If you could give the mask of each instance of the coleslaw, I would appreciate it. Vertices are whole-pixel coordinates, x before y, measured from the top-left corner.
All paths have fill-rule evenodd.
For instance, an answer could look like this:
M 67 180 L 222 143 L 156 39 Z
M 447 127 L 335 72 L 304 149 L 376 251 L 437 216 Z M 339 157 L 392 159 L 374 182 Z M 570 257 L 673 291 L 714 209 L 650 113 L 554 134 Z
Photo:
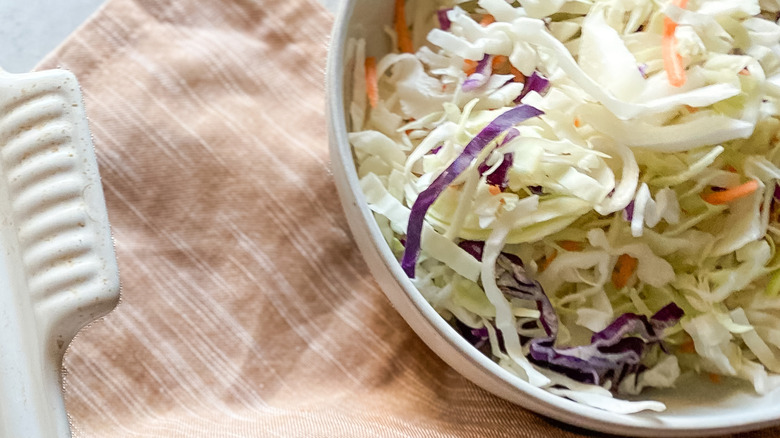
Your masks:
M 365 40 L 351 40 L 348 47 L 352 76 L 349 136 L 363 193 L 388 244 L 421 294 L 462 336 L 504 368 L 533 384 L 581 403 L 620 413 L 666 409 L 661 402 L 634 397 L 646 388 L 672 388 L 682 374 L 706 374 L 715 385 L 723 378 L 747 380 L 760 395 L 780 386 L 780 174 L 780 0 L 477 0 L 396 0 L 394 27 L 386 29 L 395 49 L 379 59 L 367 55 Z

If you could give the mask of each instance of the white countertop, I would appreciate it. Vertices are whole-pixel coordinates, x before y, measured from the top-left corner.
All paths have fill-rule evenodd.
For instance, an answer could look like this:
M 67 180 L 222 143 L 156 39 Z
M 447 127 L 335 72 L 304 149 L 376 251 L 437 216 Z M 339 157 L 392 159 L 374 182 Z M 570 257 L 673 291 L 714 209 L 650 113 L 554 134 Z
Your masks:
M 71 33 L 107 0 L 0 0 L 0 68 L 13 73 L 21 73 L 29 71 L 47 54 L 58 46 Z M 320 0 L 330 11 L 334 12 L 339 0 Z

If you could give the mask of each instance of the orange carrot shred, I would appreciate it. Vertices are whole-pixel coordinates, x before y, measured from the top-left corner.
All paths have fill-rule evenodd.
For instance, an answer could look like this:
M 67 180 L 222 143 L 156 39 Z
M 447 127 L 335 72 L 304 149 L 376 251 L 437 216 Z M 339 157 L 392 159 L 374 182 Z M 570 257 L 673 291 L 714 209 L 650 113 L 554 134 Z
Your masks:
M 485 14 L 482 18 L 479 25 L 486 26 L 495 22 L 496 21 L 494 17 L 490 14 Z
M 491 64 L 492 62 L 492 68 L 495 70 L 499 68 L 505 64 L 508 60 L 507 56 L 503 55 L 497 55 L 492 58 Z
M 512 75 L 514 75 L 514 80 L 515 82 L 524 83 L 526 79 L 525 75 L 513 66 L 510 69 Z
M 684 105 L 688 112 L 694 114 L 692 113 L 697 113 L 699 110 L 699 108 L 688 105 Z
M 574 252 L 578 252 L 584 250 L 584 244 L 581 242 L 569 240 L 563 240 L 556 243 L 563 249 L 567 251 Z
M 732 173 L 737 173 L 738 171 L 734 166 L 730 165 L 726 165 L 724 168 L 724 170 L 725 170 Z
M 410 123 L 415 121 L 415 118 L 411 118 L 407 119 L 404 119 L 404 123 Z M 404 131 L 407 136 L 415 130 L 413 129 L 408 129 Z
M 637 259 L 627 254 L 623 254 L 619 256 L 612 274 L 612 283 L 616 288 L 621 289 L 626 286 L 631 277 L 636 270 L 638 263 Z
M 473 60 L 465 59 L 467 60 L 464 60 L 465 64 L 464 68 L 464 72 L 468 75 L 474 74 L 478 65 L 478 62 Z
M 405 132 L 406 135 L 410 135 L 410 133 L 414 131 L 414 129 L 407 129 Z M 415 121 L 416 119 L 412 117 L 407 120 L 407 123 L 410 123 Z
M 540 273 L 545 271 L 555 259 L 558 255 L 557 250 L 553 250 L 550 254 L 546 256 L 541 260 L 539 264 L 538 271 Z
M 748 76 L 750 75 L 750 71 L 745 67 L 738 73 L 741 75 Z
M 683 342 L 680 346 L 680 351 L 684 353 L 695 353 L 695 346 L 694 342 L 692 338 L 688 337 L 685 342 Z
M 758 182 L 755 180 L 751 180 L 747 182 L 737 186 L 726 189 L 726 190 L 702 194 L 701 198 L 706 202 L 713 205 L 720 205 L 732 202 L 749 195 L 756 191 L 759 186 Z
M 580 126 L 582 125 L 581 120 L 577 117 L 575 117 L 573 123 L 576 128 L 582 127 Z
M 401 52 L 406 53 L 414 53 L 413 45 L 409 31 L 406 23 L 405 4 L 405 0 L 395 0 L 395 29 L 398 41 L 398 47 Z
M 488 189 L 490 194 L 493 195 L 497 195 L 501 193 L 501 189 L 498 185 L 492 184 L 490 184 Z
M 376 57 L 367 57 L 365 60 L 365 75 L 367 96 L 371 107 L 374 108 L 377 106 L 379 97 L 376 64 Z
M 710 381 L 713 383 L 717 384 L 721 382 L 721 377 L 719 374 L 713 373 L 709 373 L 708 376 Z
M 686 82 L 686 75 L 683 63 L 682 57 L 677 50 L 677 41 L 675 37 L 675 32 L 678 24 L 668 17 L 664 17 L 663 25 L 662 46 L 662 51 L 665 71 L 666 71 L 669 83 L 673 86 L 680 87 Z M 687 4 L 687 0 L 673 0 L 673 4 L 681 8 L 685 8 Z

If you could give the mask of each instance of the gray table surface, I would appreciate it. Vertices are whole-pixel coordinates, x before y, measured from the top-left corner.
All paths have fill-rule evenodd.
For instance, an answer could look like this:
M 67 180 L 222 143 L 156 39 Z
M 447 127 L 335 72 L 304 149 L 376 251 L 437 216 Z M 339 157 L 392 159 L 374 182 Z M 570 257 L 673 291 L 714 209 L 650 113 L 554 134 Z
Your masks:
M 44 56 L 57 47 L 107 0 L 0 0 L 0 68 L 13 73 L 22 73 L 32 70 Z M 326 8 L 333 12 L 335 11 L 339 0 L 320 0 Z

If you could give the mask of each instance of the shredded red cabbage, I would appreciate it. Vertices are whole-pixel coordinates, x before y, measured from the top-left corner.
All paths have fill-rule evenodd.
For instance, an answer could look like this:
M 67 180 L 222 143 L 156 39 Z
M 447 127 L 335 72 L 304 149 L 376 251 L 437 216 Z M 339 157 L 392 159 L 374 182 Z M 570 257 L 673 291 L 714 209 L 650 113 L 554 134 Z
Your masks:
M 641 63 L 643 64 L 639 64 L 637 67 L 641 75 L 646 79 L 648 76 L 648 65 L 645 63 Z
M 468 76 L 462 86 L 462 91 L 472 91 L 484 85 L 488 80 L 492 72 L 492 67 L 491 56 L 486 53 L 476 66 L 475 72 Z
M 508 171 L 511 167 L 513 163 L 513 155 L 510 153 L 505 153 L 502 162 L 499 166 L 494 172 L 486 176 L 486 180 L 487 184 L 498 186 L 502 190 L 506 188 L 508 184 Z
M 570 347 L 555 347 L 558 331 L 558 318 L 550 301 L 540 284 L 528 277 L 522 265 L 502 253 L 497 263 L 497 283 L 502 292 L 508 296 L 535 301 L 541 315 L 539 320 L 546 335 L 529 341 L 529 359 L 538 365 L 563 374 L 580 382 L 600 385 L 607 380 L 612 380 L 614 390 L 625 377 L 640 372 L 644 367 L 641 362 L 648 348 L 658 343 L 662 349 L 661 337 L 663 330 L 676 324 L 685 313 L 674 302 L 667 305 L 649 318 L 632 313 L 624 313 L 603 330 L 592 335 L 590 345 Z
M 484 249 L 485 242 L 476 240 L 463 240 L 458 243 L 458 246 L 462 248 L 476 259 L 482 262 L 482 256 Z M 520 266 L 524 266 L 522 260 L 516 255 L 510 253 L 502 252 L 501 255 L 506 258 L 510 260 L 511 262 Z
M 402 269 L 410 278 L 414 278 L 415 267 L 420 251 L 422 228 L 426 212 L 440 195 L 460 174 L 466 170 L 479 153 L 502 133 L 515 125 L 533 117 L 543 114 L 540 110 L 528 105 L 521 104 L 503 113 L 491 122 L 469 142 L 458 157 L 424 190 L 418 196 L 411 209 L 407 229 L 406 244 L 401 263 Z
M 451 26 L 451 22 L 446 14 L 453 8 L 448 8 L 444 9 L 439 9 L 437 12 L 437 16 L 440 26 L 441 30 L 445 31 L 449 30 Z
M 501 164 L 496 168 L 494 172 L 486 176 L 486 182 L 489 184 L 498 186 L 502 190 L 506 188 L 508 184 L 508 172 L 513 163 L 513 153 L 505 153 Z M 502 141 L 502 145 L 507 143 L 521 134 L 519 132 L 516 128 L 510 128 Z M 484 162 L 477 168 L 481 175 L 485 173 L 491 166 L 488 166 L 486 162 Z
M 624 210 L 622 216 L 624 220 L 629 221 L 629 222 L 633 220 L 633 216 L 635 207 L 635 201 L 631 200 Z
M 484 241 L 470 240 L 464 240 L 460 242 L 457 245 L 478 260 L 481 261 L 485 243 Z
M 529 352 L 529 359 L 537 365 L 565 375 L 580 382 L 600 385 L 607 380 L 612 380 L 612 388 L 616 390 L 622 380 L 631 375 L 638 374 L 646 368 L 641 361 L 649 347 L 657 344 L 665 351 L 661 338 L 663 330 L 676 324 L 684 314 L 683 310 L 673 303 L 668 304 L 649 318 L 632 313 L 624 313 L 604 329 L 592 335 L 590 344 L 572 347 L 555 347 L 559 322 L 553 306 L 539 283 L 528 276 L 521 259 L 513 254 L 501 253 L 496 264 L 496 284 L 506 296 L 535 302 L 540 314 L 539 322 L 544 332 L 544 336 L 528 340 Z M 478 260 L 482 259 L 484 241 L 464 240 L 457 244 Z M 484 345 L 474 332 L 465 333 L 460 330 L 467 340 L 482 349 Z
M 489 344 L 488 346 L 489 338 L 488 329 L 484 327 L 480 328 L 473 328 L 468 326 L 459 320 L 455 320 L 455 327 L 459 332 L 468 342 L 487 355 L 489 352 Z
M 519 103 L 529 92 L 534 91 L 541 94 L 548 88 L 549 84 L 549 80 L 545 78 L 535 71 L 530 77 L 526 78 L 523 88 L 519 96 L 515 99 L 514 103 Z

